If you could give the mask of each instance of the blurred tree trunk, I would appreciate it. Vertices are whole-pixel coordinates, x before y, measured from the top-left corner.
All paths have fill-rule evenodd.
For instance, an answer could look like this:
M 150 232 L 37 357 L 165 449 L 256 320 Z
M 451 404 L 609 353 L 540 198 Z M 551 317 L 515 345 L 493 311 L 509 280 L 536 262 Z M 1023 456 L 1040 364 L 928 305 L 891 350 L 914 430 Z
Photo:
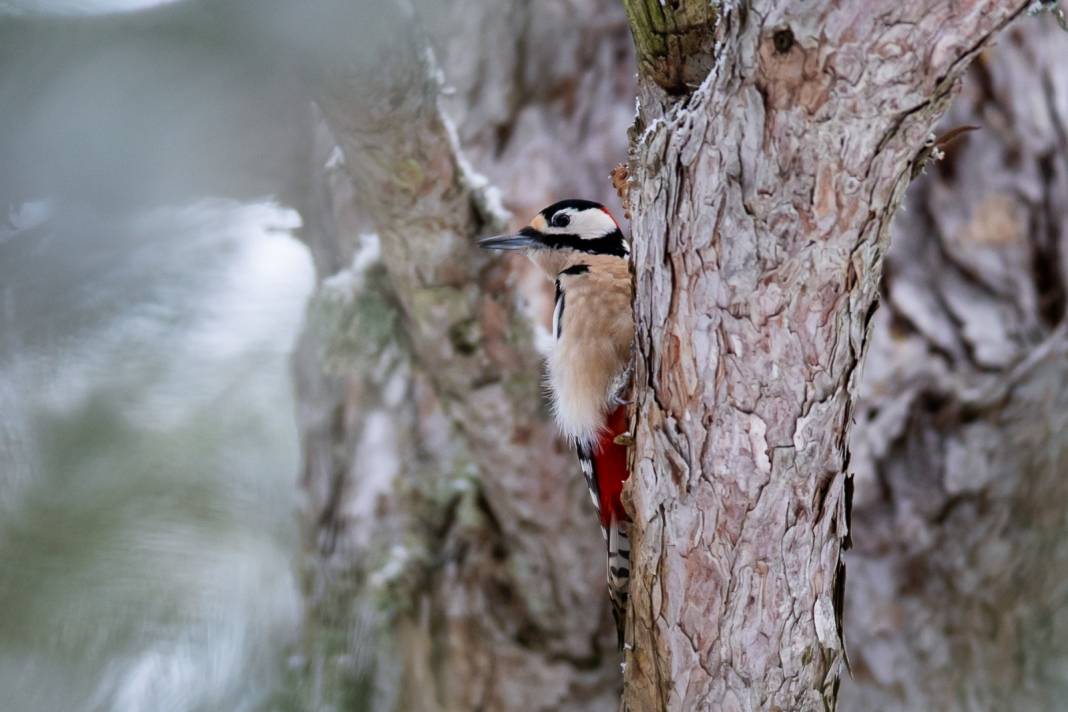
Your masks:
M 687 0 L 667 5 L 651 0 L 626 1 L 642 68 L 639 114 L 631 160 L 637 339 L 634 470 L 629 490 L 636 529 L 625 700 L 631 710 L 834 709 L 843 654 L 841 626 L 845 572 L 839 553 L 848 543 L 850 482 L 847 440 L 857 388 L 856 368 L 865 348 L 891 222 L 924 141 L 948 102 L 961 72 L 996 32 L 1023 9 L 1025 2 L 918 3 L 893 5 L 874 15 L 870 4 L 839 2 L 713 4 Z
M 807 709 L 833 703 L 837 684 L 847 466 L 859 477 L 848 623 L 856 680 L 845 684 L 844 709 L 880 709 L 1049 708 L 1064 685 L 1063 546 L 1064 387 L 1062 216 L 1066 85 L 1051 70 L 1061 55 L 1050 36 L 1016 39 L 996 65 L 984 61 L 956 119 L 989 127 L 934 169 L 896 229 L 883 313 L 872 309 L 890 217 L 911 175 L 911 164 L 965 65 L 1018 7 L 937 8 L 923 20 L 815 7 L 788 13 L 752 5 L 744 16 L 678 2 L 667 26 L 651 3 L 628 3 L 643 75 L 633 163 L 640 360 L 634 511 L 646 536 L 638 557 L 628 691 L 631 709 Z M 308 614 L 303 702 L 315 708 L 446 710 L 615 710 L 620 676 L 603 597 L 601 545 L 570 455 L 556 443 L 543 414 L 535 377 L 552 298 L 522 262 L 488 263 L 470 244 L 496 220 L 491 193 L 466 162 L 488 175 L 521 218 L 564 194 L 613 201 L 605 174 L 622 153 L 631 110 L 629 39 L 622 13 L 609 1 L 485 4 L 471 0 L 416 3 L 428 37 L 400 15 L 337 24 L 345 51 L 315 57 L 318 145 L 310 147 L 305 231 L 322 279 L 296 359 L 305 460 Z M 390 47 L 367 46 L 376 73 L 341 63 L 359 24 L 374 26 Z M 852 466 L 844 442 L 869 327 L 872 352 L 856 412 Z M 423 47 L 429 41 L 446 76 L 444 93 Z M 720 69 L 698 92 L 712 59 L 713 39 L 720 43 Z
M 314 708 L 444 710 L 615 710 L 621 678 L 604 596 L 602 544 L 572 455 L 554 436 L 540 391 L 541 351 L 553 295 L 523 262 L 490 261 L 473 246 L 477 237 L 505 227 L 493 190 L 472 164 L 503 187 L 521 218 L 566 192 L 610 201 L 609 169 L 624 157 L 633 96 L 625 19 L 609 0 L 543 3 L 535 14 L 522 2 L 495 4 L 459 1 L 419 3 L 417 20 L 390 3 L 363 6 L 340 3 L 321 17 L 323 46 L 310 49 L 311 87 L 324 119 L 310 165 L 330 164 L 323 187 L 308 190 L 306 233 L 322 278 L 296 358 L 305 461 L 308 620 L 303 665 L 311 675 L 301 700 Z
M 982 130 L 947 149 L 947 156 L 914 185 L 896 222 L 884 276 L 882 306 L 875 317 L 852 438 L 853 466 L 857 479 L 853 516 L 856 547 L 849 555 L 846 628 L 855 676 L 843 682 L 843 710 L 1050 710 L 1063 708 L 1068 688 L 1068 443 L 1068 343 L 1065 332 L 1065 288 L 1068 281 L 1068 38 L 1049 16 L 1018 22 L 993 48 L 974 63 L 944 125 L 978 124 Z

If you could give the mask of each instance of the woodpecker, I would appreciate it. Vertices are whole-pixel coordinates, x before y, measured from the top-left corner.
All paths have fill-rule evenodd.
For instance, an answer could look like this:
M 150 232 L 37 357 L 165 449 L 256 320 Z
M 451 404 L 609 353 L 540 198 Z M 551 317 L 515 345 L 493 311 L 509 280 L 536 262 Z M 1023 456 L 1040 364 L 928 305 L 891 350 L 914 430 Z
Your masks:
M 558 202 L 543 209 L 519 233 L 483 238 L 479 244 L 487 250 L 522 250 L 555 284 L 555 305 L 552 324 L 553 344 L 548 360 L 548 382 L 554 417 L 560 432 L 576 449 L 580 466 L 598 515 L 607 546 L 607 570 L 608 588 L 621 648 L 623 640 L 630 568 L 629 520 L 620 500 L 623 484 L 627 478 L 626 415 L 634 334 L 629 248 L 617 222 L 603 205 L 591 201 L 571 199 Z

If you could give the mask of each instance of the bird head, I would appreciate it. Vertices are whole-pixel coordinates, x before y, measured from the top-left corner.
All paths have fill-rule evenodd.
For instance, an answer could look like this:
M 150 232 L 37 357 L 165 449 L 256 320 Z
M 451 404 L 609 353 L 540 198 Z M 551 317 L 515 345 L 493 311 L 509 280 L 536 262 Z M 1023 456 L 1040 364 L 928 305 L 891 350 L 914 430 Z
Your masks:
M 604 206 L 592 201 L 572 199 L 555 203 L 541 210 L 528 225 L 516 233 L 483 238 L 478 244 L 484 249 L 509 251 L 522 249 L 537 263 L 552 259 L 554 255 L 559 259 L 585 254 L 605 255 L 626 258 L 630 250 L 618 224 Z

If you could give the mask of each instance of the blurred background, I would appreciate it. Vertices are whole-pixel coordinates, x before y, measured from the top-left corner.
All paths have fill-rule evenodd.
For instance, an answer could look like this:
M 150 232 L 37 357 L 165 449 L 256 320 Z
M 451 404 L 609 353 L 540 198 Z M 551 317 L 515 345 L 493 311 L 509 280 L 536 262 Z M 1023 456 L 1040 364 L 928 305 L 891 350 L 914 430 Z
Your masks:
M 323 545 L 317 529 L 373 507 L 375 496 L 357 496 L 347 512 L 323 514 L 331 486 L 301 452 L 301 430 L 311 430 L 309 449 L 336 449 L 314 440 L 315 425 L 332 412 L 337 366 L 334 352 L 322 356 L 317 337 L 349 319 L 350 285 L 335 273 L 377 267 L 377 237 L 364 234 L 371 221 L 356 208 L 336 143 L 315 105 L 320 65 L 351 60 L 347 44 L 361 41 L 349 8 L 324 3 L 313 18 L 284 4 L 168 2 L 145 0 L 0 1 L 0 604 L 0 710 L 123 710 L 384 709 L 369 689 L 395 699 L 398 674 L 385 667 L 384 681 L 366 682 L 379 650 L 368 623 L 390 615 L 377 597 L 357 614 L 346 609 L 354 584 L 328 582 L 346 608 L 316 625 L 321 581 L 306 571 Z M 349 427 L 370 461 L 352 476 L 390 483 L 402 458 L 391 418 L 371 413 Z M 601 162 L 567 177 L 575 191 L 593 184 L 608 199 L 607 169 L 622 157 L 631 107 L 623 101 L 599 113 L 612 117 L 596 147 Z M 515 70 L 480 60 L 498 78 L 483 125 L 463 124 L 488 136 L 537 92 L 559 92 L 558 82 L 534 89 L 503 86 Z M 546 158 L 528 165 L 541 176 L 513 176 L 511 184 L 534 185 L 521 208 L 534 209 L 556 186 Z M 626 90 L 628 66 L 622 13 L 609 13 L 617 41 L 593 52 L 614 64 Z M 584 119 L 554 111 L 525 113 L 543 138 Z M 447 55 L 449 12 L 429 7 L 425 26 L 438 29 L 437 50 Z M 330 275 L 311 316 L 300 363 L 292 361 L 315 285 Z M 448 92 L 479 93 L 484 77 L 461 74 Z M 372 558 L 375 571 L 406 550 L 398 539 Z M 562 3 L 540 31 L 553 34 L 566 24 L 568 8 Z M 293 368 L 311 382 L 298 410 Z M 370 314 L 390 323 L 390 307 L 370 298 Z M 365 349 L 361 325 L 340 348 Z M 500 32 L 526 14 L 518 6 L 502 16 Z M 350 550 L 340 569 L 366 568 Z M 519 137 L 511 151 L 537 153 Z M 325 27 L 334 21 L 344 28 L 338 41 Z M 386 338 L 371 328 L 367 340 Z
M 297 577 L 299 448 L 289 359 L 315 278 L 308 249 L 294 237 L 302 219 L 283 195 L 294 171 L 286 165 L 299 131 L 293 97 L 254 62 L 194 32 L 113 15 L 156 2 L 0 3 L 0 507 L 0 685 L 3 710 L 228 710 L 273 708 L 298 634 L 301 606 Z
M 622 213 L 607 173 L 625 158 L 635 92 L 631 42 L 622 9 L 612 0 L 417 1 L 405 9 L 391 3 L 173 0 L 0 0 L 0 710 L 616 710 L 620 674 L 603 588 L 601 543 L 570 453 L 552 436 L 537 376 L 552 304 L 551 288 L 520 261 L 489 260 L 472 242 L 565 196 L 597 199 Z M 914 184 L 896 228 L 852 436 L 857 489 L 846 630 L 855 675 L 843 681 L 842 710 L 1059 709 L 1068 690 L 1068 479 L 1064 250 L 1068 224 L 1068 45 L 1050 18 L 1027 18 L 977 61 L 945 123 L 982 125 Z

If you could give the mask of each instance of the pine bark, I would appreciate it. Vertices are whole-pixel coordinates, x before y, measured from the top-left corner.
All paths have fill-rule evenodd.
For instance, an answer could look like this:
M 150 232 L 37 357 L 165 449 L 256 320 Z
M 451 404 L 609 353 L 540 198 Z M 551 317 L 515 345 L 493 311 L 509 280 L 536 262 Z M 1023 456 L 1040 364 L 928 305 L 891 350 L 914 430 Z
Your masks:
M 639 89 L 640 107 L 631 163 L 637 338 L 634 465 L 629 494 L 638 541 L 634 556 L 625 702 L 633 710 L 834 709 L 843 659 L 841 624 L 845 572 L 840 555 L 849 535 L 848 435 L 857 391 L 857 366 L 865 350 L 893 216 L 912 175 L 913 163 L 968 63 L 1026 3 L 899 4 L 874 14 L 868 4 L 839 2 L 792 4 L 761 2 L 718 8 L 710 74 L 697 86 L 661 85 L 647 72 Z
M 912 174 L 912 163 L 964 66 L 1015 9 L 939 8 L 919 23 L 857 9 L 853 35 L 839 10 L 721 12 L 678 21 L 658 3 L 627 4 L 664 43 L 637 43 L 643 77 L 633 170 L 641 369 L 633 508 L 648 536 L 638 585 L 627 693 L 631 709 L 807 709 L 833 705 L 839 661 L 839 550 L 846 531 L 845 471 L 858 474 L 845 622 L 855 676 L 843 681 L 842 709 L 1050 709 L 1063 694 L 1062 537 L 1064 448 L 1063 217 L 1065 86 L 1053 67 L 1063 59 L 1056 34 L 1011 34 L 989 61 L 980 61 L 952 122 L 985 126 L 920 179 L 894 229 L 881 310 L 872 309 L 891 214 Z M 493 220 L 482 183 L 465 178 L 464 157 L 501 189 L 519 220 L 558 197 L 573 195 L 613 202 L 605 173 L 622 155 L 633 103 L 626 20 L 612 2 L 508 3 L 489 11 L 481 2 L 419 3 L 426 37 L 410 22 L 400 78 L 361 76 L 335 54 L 313 57 L 316 97 L 324 113 L 310 173 L 322 181 L 301 213 L 322 279 L 296 361 L 305 449 L 307 618 L 302 703 L 356 709 L 615 710 L 620 675 L 603 598 L 602 550 L 570 453 L 557 444 L 537 407 L 538 321 L 547 321 L 552 299 L 519 261 L 492 265 L 469 244 Z M 672 31 L 703 26 L 718 43 L 672 40 Z M 446 78 L 440 85 L 422 49 L 429 43 Z M 843 443 L 853 421 L 851 463 Z

